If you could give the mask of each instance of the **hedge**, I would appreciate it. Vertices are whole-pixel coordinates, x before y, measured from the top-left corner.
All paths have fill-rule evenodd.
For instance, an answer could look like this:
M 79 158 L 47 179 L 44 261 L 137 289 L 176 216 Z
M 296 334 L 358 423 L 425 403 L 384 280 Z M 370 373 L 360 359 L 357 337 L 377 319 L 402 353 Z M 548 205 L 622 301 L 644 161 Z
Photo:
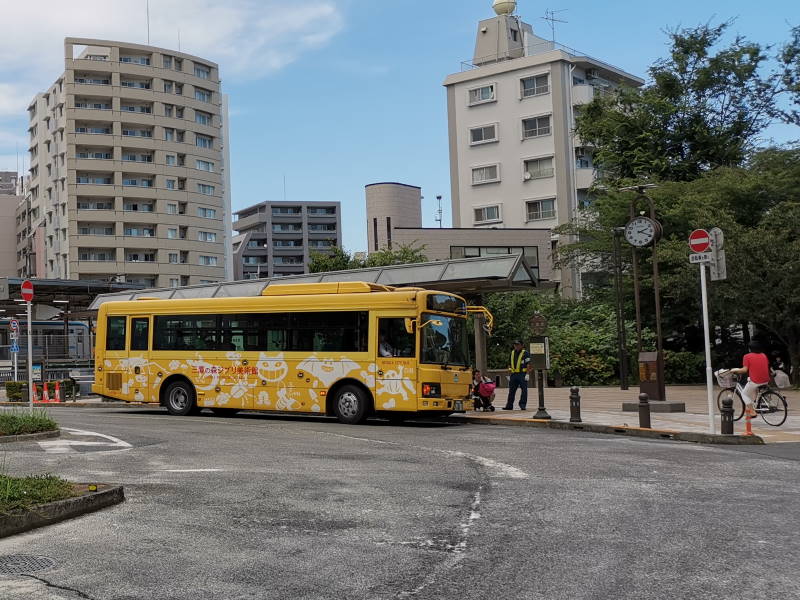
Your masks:
M 27 387 L 27 381 L 6 381 L 5 386 L 7 401 L 14 402 L 20 402 L 24 401 L 24 391 Z M 70 396 L 74 401 L 77 387 L 72 379 L 59 380 L 62 401 L 66 401 Z M 49 398 L 53 400 L 55 392 L 55 380 L 47 382 Z M 42 384 L 38 381 L 36 384 L 39 396 L 42 392 Z

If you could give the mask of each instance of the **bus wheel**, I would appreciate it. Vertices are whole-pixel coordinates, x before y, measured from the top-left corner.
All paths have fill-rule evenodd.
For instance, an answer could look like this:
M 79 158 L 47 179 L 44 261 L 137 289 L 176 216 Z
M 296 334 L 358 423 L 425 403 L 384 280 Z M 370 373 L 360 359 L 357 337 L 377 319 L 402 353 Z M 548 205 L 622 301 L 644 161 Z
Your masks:
M 195 395 L 193 387 L 188 383 L 184 381 L 174 381 L 169 385 L 165 391 L 165 406 L 170 414 L 178 416 L 185 416 L 194 413 L 196 409 Z
M 341 422 L 347 424 L 357 424 L 361 423 L 366 419 L 368 410 L 368 400 L 366 394 L 361 388 L 351 385 L 345 385 L 337 391 L 334 401 L 334 409 L 337 419 Z
M 211 410 L 214 415 L 218 417 L 233 417 L 239 412 L 238 409 L 226 408 L 212 408 Z

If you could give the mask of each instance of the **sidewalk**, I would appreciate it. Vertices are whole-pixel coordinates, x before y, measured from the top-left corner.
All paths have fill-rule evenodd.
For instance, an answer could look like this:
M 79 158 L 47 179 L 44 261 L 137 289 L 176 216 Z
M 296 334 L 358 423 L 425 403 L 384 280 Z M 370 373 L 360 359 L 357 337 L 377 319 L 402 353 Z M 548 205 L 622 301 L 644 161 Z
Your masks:
M 623 392 L 617 387 L 590 387 L 580 388 L 582 421 L 586 423 L 615 426 L 627 426 L 638 427 L 638 412 L 622 412 L 622 402 L 638 402 L 638 385 Z M 686 405 L 686 413 L 651 413 L 651 428 L 704 433 L 709 432 L 706 387 L 702 386 L 666 386 L 666 396 L 668 400 L 682 402 Z M 800 442 L 800 392 L 793 390 L 780 390 L 787 399 L 789 415 L 785 423 L 779 427 L 769 426 L 759 417 L 752 422 L 754 433 L 762 437 L 766 443 L 785 442 Z M 508 395 L 507 389 L 497 388 L 494 404 L 495 412 L 477 412 L 470 410 L 465 414 L 471 417 L 503 419 L 531 419 L 536 412 L 538 405 L 538 389 L 529 387 L 527 411 L 518 410 L 519 393 L 517 393 L 514 411 L 502 410 Z M 569 397 L 569 387 L 545 389 L 545 407 L 553 420 L 570 421 Z M 714 387 L 715 432 L 719 434 L 720 418 L 716 406 L 716 397 L 720 388 Z M 744 432 L 744 418 L 734 423 L 734 433 L 739 434 Z

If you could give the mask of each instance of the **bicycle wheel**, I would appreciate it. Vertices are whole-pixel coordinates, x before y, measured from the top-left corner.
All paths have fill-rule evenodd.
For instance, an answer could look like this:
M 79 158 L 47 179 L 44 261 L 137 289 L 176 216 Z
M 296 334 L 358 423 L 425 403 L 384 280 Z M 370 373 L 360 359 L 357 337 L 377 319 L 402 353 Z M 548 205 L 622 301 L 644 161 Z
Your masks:
M 759 412 L 766 423 L 772 426 L 780 426 L 786 421 L 788 410 L 786 400 L 780 394 L 773 390 L 767 390 L 760 397 L 756 410 Z
M 734 412 L 733 418 L 735 422 L 741 419 L 744 413 L 744 403 L 740 396 L 736 392 L 735 388 L 723 388 L 719 393 L 717 397 L 717 406 L 721 415 L 722 407 L 722 401 L 727 398 L 731 399 Z

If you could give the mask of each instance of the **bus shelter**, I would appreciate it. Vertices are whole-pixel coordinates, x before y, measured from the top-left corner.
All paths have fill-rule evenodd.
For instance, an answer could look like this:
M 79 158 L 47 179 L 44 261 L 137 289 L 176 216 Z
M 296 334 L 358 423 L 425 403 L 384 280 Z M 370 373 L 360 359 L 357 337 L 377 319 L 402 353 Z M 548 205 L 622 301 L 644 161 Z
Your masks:
M 396 287 L 412 286 L 449 292 L 463 296 L 471 303 L 480 304 L 482 294 L 503 291 L 532 290 L 548 286 L 548 282 L 538 279 L 538 269 L 530 267 L 522 255 L 500 255 L 488 257 L 459 259 L 321 273 L 305 274 L 272 278 L 226 282 L 171 288 L 157 288 L 104 293 L 97 296 L 88 308 L 96 311 L 103 302 L 135 300 L 140 297 L 174 299 L 227 297 L 258 297 L 269 286 L 286 284 L 361 281 Z M 476 315 L 475 332 L 476 367 L 483 370 L 487 368 L 486 334 L 482 315 Z

